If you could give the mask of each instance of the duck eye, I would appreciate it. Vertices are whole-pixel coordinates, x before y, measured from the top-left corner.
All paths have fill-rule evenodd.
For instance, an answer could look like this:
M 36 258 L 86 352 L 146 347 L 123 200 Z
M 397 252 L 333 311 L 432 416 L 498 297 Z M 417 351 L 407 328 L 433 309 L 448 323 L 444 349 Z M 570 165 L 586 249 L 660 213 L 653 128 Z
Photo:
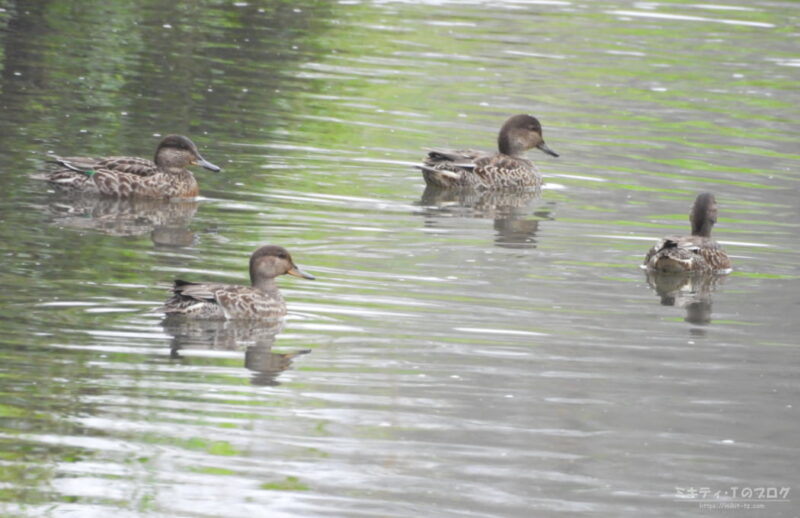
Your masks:
M 282 259 L 286 259 L 288 258 L 287 254 L 283 253 L 279 253 L 281 254 L 278 254 L 278 258 Z

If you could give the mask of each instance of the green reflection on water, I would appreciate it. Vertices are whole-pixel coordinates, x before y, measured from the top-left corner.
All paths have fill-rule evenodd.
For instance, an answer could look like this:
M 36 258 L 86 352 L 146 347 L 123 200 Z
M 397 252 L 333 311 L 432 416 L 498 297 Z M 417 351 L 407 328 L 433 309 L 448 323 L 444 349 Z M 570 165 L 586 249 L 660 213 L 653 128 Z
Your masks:
M 767 273 L 750 272 L 740 271 L 735 270 L 729 275 L 732 277 L 737 277 L 757 279 L 774 279 L 789 280 L 800 279 L 800 275 L 786 275 Z
M 237 475 L 237 472 L 233 470 L 219 467 L 211 466 L 199 466 L 197 467 L 190 467 L 189 469 L 191 472 L 204 474 L 215 475 L 229 476 L 233 476 Z
M 262 240 L 281 239 L 307 248 L 320 268 L 347 279 L 321 280 L 322 289 L 282 283 L 308 305 L 324 294 L 331 305 L 357 304 L 361 310 L 392 309 L 392 303 L 367 300 L 371 295 L 397 295 L 399 282 L 377 283 L 368 273 L 417 272 L 417 263 L 432 265 L 440 256 L 423 251 L 413 260 L 396 254 L 395 247 L 441 242 L 458 252 L 491 247 L 485 234 L 465 231 L 458 217 L 454 235 L 422 236 L 410 205 L 423 189 L 418 173 L 396 162 L 420 159 L 424 146 L 459 145 L 493 148 L 497 123 L 510 112 L 541 109 L 547 130 L 562 138 L 563 162 L 536 160 L 545 173 L 573 173 L 605 180 L 556 179 L 569 188 L 543 195 L 567 208 L 612 217 L 601 225 L 588 214 L 556 218 L 540 248 L 577 258 L 586 244 L 558 233 L 573 224 L 587 231 L 686 231 L 687 198 L 701 188 L 720 189 L 737 219 L 724 218 L 720 234 L 788 237 L 795 223 L 766 219 L 774 207 L 762 196 L 797 181 L 792 171 L 726 160 L 731 155 L 798 161 L 799 155 L 778 149 L 796 136 L 781 129 L 797 104 L 785 100 L 798 84 L 789 74 L 748 75 L 765 70 L 752 59 L 764 33 L 748 28 L 715 28 L 719 41 L 704 40 L 705 25 L 630 22 L 577 3 L 562 13 L 541 6 L 521 17 L 498 6 L 402 5 L 342 5 L 325 2 L 251 2 L 238 8 L 222 1 L 113 3 L 62 1 L 3 2 L 0 39 L 2 63 L 0 145 L 6 167 L 0 179 L 1 314 L 4 318 L 2 392 L 3 459 L 1 501 L 24 503 L 88 502 L 109 507 L 158 508 L 153 480 L 137 482 L 134 503 L 62 494 L 48 488 L 61 463 L 126 458 L 97 448 L 47 444 L 24 435 L 121 439 L 138 446 L 163 445 L 224 458 L 243 454 L 230 441 L 86 428 L 79 419 L 97 417 L 195 425 L 211 432 L 290 418 L 268 411 L 300 405 L 311 410 L 328 408 L 327 400 L 294 401 L 285 394 L 330 388 L 303 382 L 284 385 L 284 393 L 252 392 L 240 359 L 209 357 L 152 360 L 154 366 L 176 366 L 164 372 L 147 368 L 155 347 L 164 356 L 168 347 L 155 319 L 131 323 L 142 302 L 163 300 L 166 291 L 153 287 L 189 270 L 193 281 L 207 270 L 245 283 L 247 254 Z M 160 247 L 146 234 L 124 237 L 54 224 L 44 208 L 55 201 L 25 175 L 41 168 L 43 152 L 152 155 L 157 133 L 190 133 L 209 159 L 227 168 L 221 176 L 198 172 L 203 193 L 218 199 L 201 206 L 192 225 L 200 241 L 184 250 Z M 613 283 L 640 283 L 639 258 L 627 253 L 647 245 L 613 242 L 613 254 L 589 261 L 525 257 L 541 269 L 524 277 L 569 293 L 575 272 Z M 532 316 L 569 314 L 565 328 L 531 329 L 503 321 L 504 329 L 550 333 L 554 338 L 580 340 L 589 316 L 619 317 L 616 307 L 552 307 L 549 300 L 531 302 L 518 295 L 503 306 Z M 378 321 L 343 315 L 337 323 L 353 323 L 385 340 L 441 344 L 508 346 L 508 337 L 428 336 L 425 329 L 384 329 Z M 406 277 L 417 291 L 404 296 L 446 307 L 450 303 L 484 311 L 486 294 L 460 291 L 461 284 Z M 361 373 L 414 376 L 419 370 L 331 364 L 297 369 L 307 375 Z M 562 60 L 520 55 L 509 61 L 505 50 L 526 50 L 537 39 Z M 298 476 L 262 484 L 261 489 L 292 491 L 310 489 Z M 186 390 L 193 385 L 220 387 L 212 401 L 231 410 L 199 409 L 207 395 Z M 797 280 L 798 275 L 734 271 L 732 279 Z M 316 420 L 307 434 L 338 438 L 338 428 Z M 781 8 L 747 12 L 751 19 L 776 23 Z M 457 30 L 427 23 L 441 16 L 474 24 Z M 238 470 L 200 465 L 195 472 L 230 477 Z M 607 49 L 636 49 L 642 56 L 608 59 Z M 362 437 L 391 437 L 394 429 L 361 428 Z M 514 346 L 543 347 L 552 337 L 530 337 Z M 653 197 L 675 201 L 675 215 L 668 206 L 647 209 Z M 322 333 L 321 350 L 333 336 L 345 342 L 353 332 Z M 90 334 L 89 330 L 128 332 L 129 338 Z M 148 400 L 188 404 L 166 411 Z M 773 97 L 745 94 L 744 88 L 765 88 Z M 756 325 L 715 318 L 713 326 Z M 793 58 L 796 54 L 777 48 L 769 56 Z M 714 67 L 718 55 L 739 67 Z M 387 231 L 379 234 L 350 228 L 359 225 Z M 749 74 L 738 81 L 728 76 L 739 69 Z M 792 35 L 788 25 L 769 34 Z M 113 350 L 142 347 L 142 354 Z M 102 397 L 119 398 L 117 403 L 97 402 Z M 665 4 L 677 10 L 689 1 Z M 768 251 L 790 253 L 789 245 Z M 73 306 L 41 306 L 56 301 Z M 385 256 L 368 262 L 368 253 Z M 96 313 L 111 308 L 124 313 Z
M 306 491 L 310 489 L 309 486 L 301 482 L 299 478 L 295 476 L 287 476 L 283 480 L 272 482 L 266 482 L 259 485 L 260 489 L 268 490 L 287 491 Z

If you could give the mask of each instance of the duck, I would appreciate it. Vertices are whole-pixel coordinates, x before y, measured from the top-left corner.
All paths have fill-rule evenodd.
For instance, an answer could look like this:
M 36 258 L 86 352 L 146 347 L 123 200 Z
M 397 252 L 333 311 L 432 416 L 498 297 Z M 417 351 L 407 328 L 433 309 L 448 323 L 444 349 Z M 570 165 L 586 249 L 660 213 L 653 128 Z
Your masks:
M 59 190 L 76 193 L 96 194 L 118 198 L 131 198 L 136 197 L 156 199 L 184 198 L 195 197 L 199 194 L 199 186 L 192 172 L 186 168 L 191 165 L 197 165 L 214 172 L 220 172 L 221 168 L 205 160 L 200 154 L 196 145 L 187 137 L 180 135 L 168 135 L 159 142 L 153 160 L 135 157 L 120 156 L 102 157 L 63 157 L 51 154 L 51 162 L 59 166 L 44 179 Z
M 287 314 L 286 304 L 275 282 L 276 277 L 286 274 L 306 279 L 314 279 L 314 276 L 303 271 L 295 264 L 289 252 L 281 246 L 264 245 L 253 252 L 249 260 L 250 286 L 217 283 L 189 282 L 179 279 L 175 280 L 172 289 L 173 296 L 158 309 L 169 317 L 174 315 L 195 319 L 233 320 L 238 319 L 270 319 L 283 317 Z
M 727 273 L 731 268 L 731 262 L 728 256 L 718 243 L 711 238 L 711 230 L 717 220 L 717 205 L 715 197 L 712 193 L 702 193 L 697 196 L 689 215 L 691 226 L 691 236 L 671 236 L 662 239 L 649 250 L 644 259 L 643 267 L 652 272 L 670 273 L 685 272 L 720 272 Z
M 498 153 L 490 153 L 466 149 L 454 151 L 430 150 L 422 165 L 415 166 L 421 169 L 426 185 L 441 189 L 466 188 L 479 190 L 500 189 L 539 189 L 542 182 L 541 175 L 535 165 L 524 156 L 525 151 L 536 148 L 553 157 L 560 156 L 547 146 L 543 138 L 542 125 L 536 117 L 525 114 L 517 114 L 505 121 L 498 134 Z

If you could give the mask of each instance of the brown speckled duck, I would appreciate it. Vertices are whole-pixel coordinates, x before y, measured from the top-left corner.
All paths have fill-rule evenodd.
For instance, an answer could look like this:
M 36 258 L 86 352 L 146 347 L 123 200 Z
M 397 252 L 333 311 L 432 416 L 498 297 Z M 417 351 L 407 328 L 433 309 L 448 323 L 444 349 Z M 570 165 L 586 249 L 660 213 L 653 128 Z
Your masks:
M 528 149 L 536 148 L 554 157 L 559 156 L 546 145 L 542 135 L 541 123 L 533 116 L 522 114 L 513 116 L 506 121 L 500 130 L 498 137 L 498 152 L 493 154 L 471 150 L 445 151 L 436 150 L 430 151 L 423 164 L 417 168 L 421 169 L 427 185 L 439 188 L 501 189 L 540 188 L 542 179 L 534 164 L 523 156 Z
M 665 238 L 652 247 L 645 257 L 643 266 L 652 272 L 686 272 L 690 271 L 723 272 L 730 270 L 731 263 L 726 253 L 711 237 L 711 230 L 717 219 L 717 205 L 714 195 L 710 193 L 703 193 L 698 195 L 691 210 L 689 217 L 692 227 L 692 234 L 688 236 L 673 236 Z
M 98 194 L 120 198 L 137 197 L 168 199 L 172 198 L 193 197 L 199 195 L 199 188 L 194 176 L 186 167 L 193 165 L 198 165 L 215 172 L 221 171 L 219 167 L 205 160 L 200 154 L 196 146 L 189 138 L 179 135 L 168 135 L 159 142 L 153 161 L 141 158 L 116 156 L 103 158 L 85 157 L 66 157 L 52 156 L 53 162 L 61 166 L 45 178 L 50 184 L 61 190 L 78 193 Z
M 181 315 L 193 319 L 262 319 L 277 318 L 286 315 L 286 307 L 285 302 L 275 283 L 275 277 L 285 274 L 308 279 L 315 279 L 312 275 L 305 273 L 296 266 L 287 250 L 279 246 L 268 245 L 258 248 L 251 256 L 249 266 L 251 286 L 232 285 L 219 283 L 194 283 L 176 279 L 173 288 L 173 296 L 159 309 L 168 315 Z

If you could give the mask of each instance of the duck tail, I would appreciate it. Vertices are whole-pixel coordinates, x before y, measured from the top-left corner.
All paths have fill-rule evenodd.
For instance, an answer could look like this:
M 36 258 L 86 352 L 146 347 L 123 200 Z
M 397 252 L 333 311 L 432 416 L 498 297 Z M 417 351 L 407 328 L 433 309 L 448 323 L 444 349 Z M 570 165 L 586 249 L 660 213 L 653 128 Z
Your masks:
M 678 242 L 672 239 L 664 239 L 662 245 L 656 252 L 657 253 L 658 253 L 664 250 L 673 248 L 677 248 L 679 244 Z
M 47 163 L 56 164 L 61 166 L 72 171 L 81 173 L 85 173 L 86 169 L 74 163 L 67 159 L 60 157 L 56 155 L 49 155 Z
M 425 165 L 417 165 L 415 167 L 421 170 L 425 181 L 427 185 L 442 188 L 447 188 L 456 186 L 461 177 L 461 174 L 451 171 L 435 169 L 435 168 Z

